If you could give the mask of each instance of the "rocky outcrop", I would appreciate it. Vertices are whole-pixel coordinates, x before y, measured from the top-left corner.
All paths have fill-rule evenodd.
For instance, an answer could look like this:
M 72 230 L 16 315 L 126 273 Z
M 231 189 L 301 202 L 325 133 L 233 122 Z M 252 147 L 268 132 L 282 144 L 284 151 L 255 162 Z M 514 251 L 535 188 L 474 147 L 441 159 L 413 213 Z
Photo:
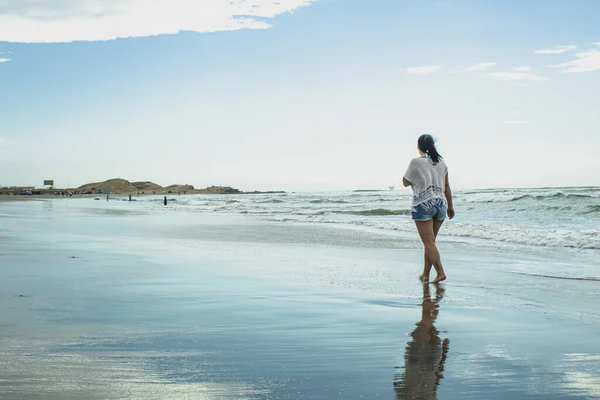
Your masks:
M 240 190 L 232 188 L 233 187 L 219 186 L 213 186 L 197 190 L 196 193 L 213 194 L 237 194 L 242 193 Z
M 213 186 L 202 189 L 196 189 L 191 185 L 181 185 L 177 184 L 164 187 L 150 181 L 130 182 L 124 179 L 111 179 L 106 181 L 86 184 L 74 190 L 81 192 L 99 190 L 104 193 L 108 190 L 114 194 L 136 194 L 139 192 L 145 192 L 145 194 L 151 194 L 155 192 L 156 194 L 169 193 L 179 193 L 218 194 L 235 194 L 244 193 L 239 190 L 228 186 Z
M 195 192 L 194 186 L 190 185 L 182 185 L 174 184 L 176 185 L 171 185 L 164 188 L 165 191 L 175 193 L 181 192 L 182 193 L 191 193 Z

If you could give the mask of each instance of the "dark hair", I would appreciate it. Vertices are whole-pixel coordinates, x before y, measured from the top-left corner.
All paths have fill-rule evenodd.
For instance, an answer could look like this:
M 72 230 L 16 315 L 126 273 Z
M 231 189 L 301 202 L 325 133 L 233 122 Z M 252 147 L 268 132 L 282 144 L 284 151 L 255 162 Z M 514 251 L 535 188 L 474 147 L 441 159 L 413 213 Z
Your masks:
M 418 147 L 420 151 L 427 154 L 433 163 L 437 163 L 443 158 L 438 152 L 435 146 L 435 141 L 433 137 L 428 134 L 423 134 L 418 139 Z

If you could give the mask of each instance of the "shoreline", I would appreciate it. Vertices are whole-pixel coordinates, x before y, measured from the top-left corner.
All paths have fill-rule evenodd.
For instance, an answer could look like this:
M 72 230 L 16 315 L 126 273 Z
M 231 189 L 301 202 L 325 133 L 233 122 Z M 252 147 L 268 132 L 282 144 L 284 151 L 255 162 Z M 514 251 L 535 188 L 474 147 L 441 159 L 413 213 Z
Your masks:
M 417 277 L 422 268 L 422 249 L 417 237 L 405 238 L 351 231 L 332 227 L 285 225 L 215 214 L 156 212 L 134 213 L 131 207 L 106 207 L 85 202 L 48 202 L 48 206 L 5 204 L 0 231 L 0 253 L 4 279 L 0 280 L 0 369 L 7 371 L 0 382 L 0 397 L 40 399 L 79 398 L 99 399 L 136 398 L 210 398 L 259 400 L 285 398 L 314 400 L 418 397 L 451 400 L 503 400 L 508 393 L 523 400 L 589 399 L 600 396 L 600 360 L 595 337 L 600 333 L 600 317 L 596 306 L 600 293 L 598 282 L 554 279 L 519 274 L 544 268 L 578 268 L 580 259 L 575 252 L 558 259 L 551 254 L 495 250 L 471 244 L 439 243 L 449 280 L 437 287 L 420 283 Z
M 38 200 L 69 199 L 74 199 L 95 198 L 106 199 L 106 193 L 98 194 L 73 194 L 72 196 L 64 195 L 43 194 L 39 195 L 10 195 L 0 193 L 0 201 L 15 201 Z M 199 192 L 175 193 L 142 193 L 138 194 L 131 193 L 132 198 L 143 197 L 158 196 L 156 197 L 173 196 L 206 195 L 224 195 L 228 196 L 233 195 L 249 195 L 272 194 L 286 194 L 294 192 L 274 191 L 254 191 L 250 192 L 224 193 Z M 110 197 L 121 198 L 127 198 L 130 193 L 109 193 Z

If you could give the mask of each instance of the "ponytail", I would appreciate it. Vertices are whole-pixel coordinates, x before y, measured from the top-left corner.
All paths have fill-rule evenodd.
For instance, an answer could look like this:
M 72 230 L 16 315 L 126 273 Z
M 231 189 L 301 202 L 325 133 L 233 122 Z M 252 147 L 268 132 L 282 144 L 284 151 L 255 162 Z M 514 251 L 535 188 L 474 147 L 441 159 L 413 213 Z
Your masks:
M 433 137 L 428 134 L 424 134 L 419 137 L 418 142 L 418 146 L 419 150 L 426 154 L 427 157 L 430 158 L 433 163 L 436 164 L 443 158 L 438 152 L 435 146 L 435 141 Z

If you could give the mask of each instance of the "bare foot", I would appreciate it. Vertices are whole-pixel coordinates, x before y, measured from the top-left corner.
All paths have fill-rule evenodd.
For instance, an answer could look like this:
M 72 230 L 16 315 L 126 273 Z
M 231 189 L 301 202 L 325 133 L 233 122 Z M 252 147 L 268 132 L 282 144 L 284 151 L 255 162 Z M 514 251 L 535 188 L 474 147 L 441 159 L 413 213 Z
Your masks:
M 424 275 L 426 274 L 422 274 L 419 276 L 419 280 L 422 282 L 428 282 L 429 280 L 429 276 Z
M 435 284 L 439 283 L 443 281 L 447 278 L 444 272 L 440 275 L 438 274 L 434 280 L 433 279 L 432 283 Z

